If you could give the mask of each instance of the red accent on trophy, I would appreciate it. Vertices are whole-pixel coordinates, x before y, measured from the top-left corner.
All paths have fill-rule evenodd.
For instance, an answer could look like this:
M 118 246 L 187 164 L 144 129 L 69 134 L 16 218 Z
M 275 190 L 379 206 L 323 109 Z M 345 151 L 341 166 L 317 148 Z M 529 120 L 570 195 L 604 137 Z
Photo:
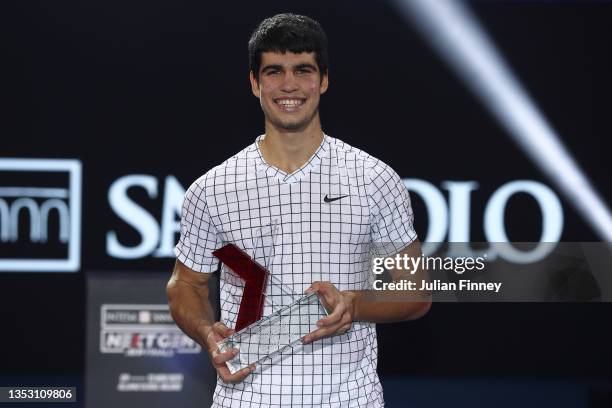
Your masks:
M 237 320 L 235 330 L 238 331 L 263 318 L 263 309 L 265 298 L 265 289 L 268 279 L 269 272 L 262 266 L 254 260 L 245 252 L 234 244 L 230 243 L 212 252 L 215 257 L 216 257 L 241 278 L 245 283 L 243 295 L 241 301 Z

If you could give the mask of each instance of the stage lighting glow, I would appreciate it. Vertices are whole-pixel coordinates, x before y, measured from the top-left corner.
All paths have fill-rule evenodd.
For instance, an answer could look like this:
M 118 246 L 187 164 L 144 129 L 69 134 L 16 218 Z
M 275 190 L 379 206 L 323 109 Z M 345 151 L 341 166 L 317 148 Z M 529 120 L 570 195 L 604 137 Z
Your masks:
M 458 75 L 526 153 L 552 181 L 588 222 L 599 236 L 606 241 L 612 241 L 612 217 L 606 204 L 591 185 L 556 133 L 516 78 L 476 19 L 461 2 L 449 0 L 394 0 L 401 11 L 421 32 L 423 36 Z

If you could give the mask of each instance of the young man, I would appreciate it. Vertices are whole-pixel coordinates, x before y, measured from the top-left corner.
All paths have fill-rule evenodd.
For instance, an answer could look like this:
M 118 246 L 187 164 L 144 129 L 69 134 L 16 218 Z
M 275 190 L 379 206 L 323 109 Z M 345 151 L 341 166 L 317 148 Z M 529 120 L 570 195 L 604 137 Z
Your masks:
M 318 23 L 305 16 L 282 14 L 263 20 L 249 41 L 250 79 L 253 94 L 258 97 L 265 117 L 265 135 L 258 137 L 254 143 L 199 178 L 187 191 L 183 207 L 180 240 L 176 247 L 177 263 L 167 290 L 172 313 L 178 325 L 207 350 L 218 375 L 213 406 L 344 406 L 377 407 L 385 405 L 377 372 L 377 343 L 374 323 L 415 319 L 427 312 L 431 301 L 408 301 L 394 293 L 372 293 L 371 253 L 373 249 L 380 256 L 391 256 L 399 252 L 414 256 L 420 255 L 408 193 L 399 176 L 387 165 L 362 151 L 323 133 L 319 117 L 319 100 L 328 88 L 327 38 Z M 235 356 L 236 352 L 219 353 L 217 343 L 233 333 L 243 288 L 241 280 L 221 266 L 221 322 L 215 322 L 208 298 L 208 280 L 219 264 L 212 252 L 230 241 L 254 257 L 262 241 L 258 238 L 272 225 L 277 229 L 272 245 L 274 251 L 266 266 L 275 279 L 298 294 L 315 290 L 330 313 L 319 321 L 319 328 L 305 337 L 302 343 L 255 367 L 249 367 L 231 375 L 225 363 Z M 264 315 L 273 311 L 266 305 Z

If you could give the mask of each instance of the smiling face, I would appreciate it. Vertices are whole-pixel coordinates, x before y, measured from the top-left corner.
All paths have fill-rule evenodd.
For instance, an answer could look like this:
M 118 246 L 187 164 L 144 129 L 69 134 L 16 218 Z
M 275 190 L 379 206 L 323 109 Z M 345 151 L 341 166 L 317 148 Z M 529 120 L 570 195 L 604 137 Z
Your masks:
M 266 118 L 267 125 L 271 125 L 280 131 L 289 132 L 296 132 L 305 130 L 312 125 L 320 126 L 318 111 L 320 97 L 328 88 L 328 76 L 319 72 L 314 53 L 294 53 L 262 52 L 261 57 L 261 62 L 258 81 L 251 71 L 250 77 L 253 94 L 258 97 Z

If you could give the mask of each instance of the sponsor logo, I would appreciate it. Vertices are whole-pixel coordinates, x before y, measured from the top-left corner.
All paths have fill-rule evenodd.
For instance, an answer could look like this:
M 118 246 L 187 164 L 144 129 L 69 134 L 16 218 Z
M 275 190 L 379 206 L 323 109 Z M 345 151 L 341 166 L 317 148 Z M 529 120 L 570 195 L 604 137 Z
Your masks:
M 346 195 L 338 197 L 331 198 L 326 195 L 324 198 L 324 202 L 328 203 L 339 200 L 343 198 L 348 197 L 348 195 Z
M 181 373 L 150 373 L 143 375 L 136 375 L 128 373 L 121 373 L 118 378 L 117 391 L 122 392 L 177 392 L 182 391 L 183 387 L 184 375 Z
M 176 354 L 189 354 L 200 353 L 201 347 L 178 328 L 172 318 L 167 305 L 138 305 L 104 304 L 101 308 L 100 352 L 106 354 L 123 354 L 129 357 L 139 357 L 143 356 L 158 357 L 172 357 Z
M 550 243 L 558 243 L 562 233 L 564 222 L 563 210 L 559 199 L 549 187 L 539 182 L 528 180 L 519 180 L 508 182 L 497 189 L 488 200 L 483 215 L 483 224 L 486 241 L 495 244 L 485 250 L 475 250 L 469 247 L 470 235 L 471 193 L 480 187 L 476 181 L 447 181 L 442 183 L 442 187 L 448 191 L 448 202 L 442 193 L 431 183 L 418 179 L 403 179 L 408 190 L 422 198 L 427 208 L 428 225 L 423 252 L 427 255 L 434 253 L 445 240 L 451 243 L 448 256 L 466 256 L 475 257 L 487 255 L 490 261 L 500 258 L 515 263 L 530 263 L 543 259 L 556 247 Z M 526 194 L 532 197 L 540 207 L 542 219 L 541 226 L 541 235 L 535 242 L 540 243 L 533 249 L 525 252 L 514 247 L 508 237 L 505 225 L 505 215 L 507 203 L 511 197 L 519 193 Z
M 495 244 L 494 248 L 487 250 L 490 262 L 500 258 L 513 263 L 531 263 L 544 258 L 555 246 L 549 244 L 559 242 L 563 230 L 564 220 L 563 209 L 557 195 L 545 184 L 531 180 L 515 180 L 502 185 L 494 191 L 487 201 L 482 218 L 482 224 L 486 241 Z M 180 229 L 180 215 L 185 189 L 174 176 L 168 176 L 162 181 L 151 175 L 127 175 L 118 179 L 111 185 L 108 196 L 111 208 L 122 221 L 137 232 L 140 237 L 138 244 L 126 245 L 127 239 L 120 239 L 118 231 L 112 230 L 107 233 L 106 247 L 108 256 L 120 259 L 139 259 L 149 257 L 175 258 L 173 251 Z M 426 255 L 433 254 L 444 241 L 451 243 L 449 256 L 482 256 L 485 252 L 469 249 L 472 214 L 472 193 L 480 188 L 477 181 L 443 181 L 439 187 L 423 179 L 402 179 L 412 196 L 419 196 L 426 205 L 426 214 L 418 214 L 427 219 L 427 231 L 421 241 L 430 243 L 423 248 Z M 530 251 L 519 250 L 513 246 L 506 231 L 506 208 L 509 200 L 517 194 L 526 194 L 533 198 L 539 207 L 541 216 L 540 237 L 533 237 L 528 241 L 541 243 Z M 161 214 L 157 216 L 135 201 L 128 194 L 129 189 L 143 189 L 151 200 L 161 207 Z M 331 202 L 345 197 L 329 197 L 325 195 L 324 202 Z M 158 193 L 163 187 L 163 194 Z
M 78 271 L 80 267 L 81 187 L 82 170 L 80 160 L 42 159 L 16 159 L 0 158 L 0 165 L 0 210 L 0 242 L 3 248 L 0 257 L 0 271 L 47 272 L 71 272 Z
M 151 200 L 158 199 L 158 182 L 156 177 L 149 175 L 128 175 L 118 179 L 110 186 L 108 197 L 111 208 L 118 217 L 136 231 L 140 238 L 139 243 L 135 245 L 126 245 L 119 239 L 119 235 L 115 230 L 107 232 L 106 245 L 108 255 L 115 258 L 124 259 L 137 259 L 149 256 L 170 258 L 174 256 L 173 250 L 180 228 L 180 216 L 185 189 L 173 175 L 165 178 L 161 222 L 159 222 L 153 214 L 133 200 L 128 194 L 129 189 L 144 189 Z

